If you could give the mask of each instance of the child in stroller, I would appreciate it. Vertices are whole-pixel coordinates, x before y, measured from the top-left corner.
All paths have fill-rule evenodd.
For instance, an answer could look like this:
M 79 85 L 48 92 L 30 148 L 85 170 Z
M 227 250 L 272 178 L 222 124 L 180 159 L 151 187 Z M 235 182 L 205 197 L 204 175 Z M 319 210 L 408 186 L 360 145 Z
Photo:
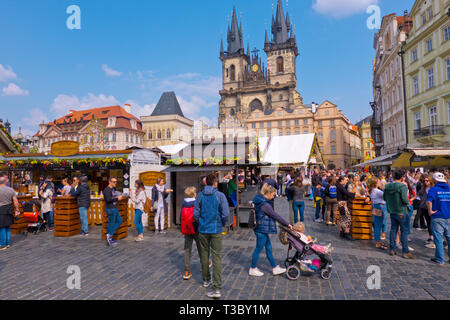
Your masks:
M 289 246 L 287 257 L 285 264 L 287 271 L 287 277 L 291 280 L 296 280 L 300 277 L 301 271 L 310 274 L 317 272 L 320 272 L 321 279 L 328 280 L 331 278 L 331 273 L 333 265 L 333 262 L 330 255 L 333 250 L 330 243 L 328 246 L 323 246 L 315 243 L 317 240 L 305 235 L 305 229 L 303 223 L 300 222 L 295 225 L 292 230 L 282 227 L 283 230 L 280 234 L 280 241 L 284 244 Z M 317 255 L 320 259 L 311 260 L 307 260 L 307 257 L 314 254 Z M 289 253 L 293 249 L 297 250 L 293 257 L 289 257 Z
M 47 222 L 41 217 L 40 212 L 40 204 L 35 201 L 30 201 L 28 202 L 22 202 L 22 205 L 24 213 L 24 217 L 28 222 L 27 230 L 24 233 L 24 235 L 31 233 L 37 234 L 41 232 L 47 232 Z

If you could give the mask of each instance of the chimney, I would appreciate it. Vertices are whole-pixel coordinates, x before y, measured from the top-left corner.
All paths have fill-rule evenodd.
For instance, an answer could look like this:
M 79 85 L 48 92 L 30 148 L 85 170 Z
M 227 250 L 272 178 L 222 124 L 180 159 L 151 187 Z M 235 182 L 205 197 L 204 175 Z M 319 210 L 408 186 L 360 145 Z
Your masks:
M 131 105 L 130 104 L 126 104 L 125 103 L 124 108 L 126 112 L 131 114 Z

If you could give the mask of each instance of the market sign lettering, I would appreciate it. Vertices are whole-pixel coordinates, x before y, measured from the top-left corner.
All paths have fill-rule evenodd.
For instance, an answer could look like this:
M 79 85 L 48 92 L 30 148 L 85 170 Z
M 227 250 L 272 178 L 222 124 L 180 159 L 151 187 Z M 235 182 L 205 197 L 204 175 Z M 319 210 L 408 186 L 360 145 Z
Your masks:
M 143 183 L 146 186 L 152 186 L 156 184 L 158 178 L 166 179 L 166 177 L 165 173 L 158 172 L 154 171 L 150 171 L 146 172 L 140 173 L 139 178 Z
M 78 154 L 79 150 L 79 143 L 74 141 L 58 141 L 60 142 L 56 142 L 51 145 L 51 155 L 55 156 L 62 157 L 72 156 Z

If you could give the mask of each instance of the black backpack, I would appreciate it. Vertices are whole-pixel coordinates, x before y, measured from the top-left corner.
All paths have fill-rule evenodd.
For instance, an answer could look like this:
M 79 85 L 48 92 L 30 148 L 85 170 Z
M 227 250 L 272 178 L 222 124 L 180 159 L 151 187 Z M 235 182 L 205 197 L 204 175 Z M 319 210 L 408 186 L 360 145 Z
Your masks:
M 252 204 L 252 208 L 250 211 L 248 221 L 248 227 L 251 229 L 256 229 L 262 221 L 264 218 L 264 217 L 259 221 L 257 221 L 256 216 L 256 209 L 253 203 Z

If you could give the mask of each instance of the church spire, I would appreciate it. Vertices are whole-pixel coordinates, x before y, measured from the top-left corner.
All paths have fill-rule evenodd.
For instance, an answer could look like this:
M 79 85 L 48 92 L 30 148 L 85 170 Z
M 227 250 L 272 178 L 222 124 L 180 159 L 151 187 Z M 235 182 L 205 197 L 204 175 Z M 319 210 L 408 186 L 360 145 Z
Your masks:
M 272 27 L 272 33 L 274 37 L 274 42 L 278 44 L 280 43 L 284 43 L 288 40 L 289 36 L 288 29 L 288 23 L 290 24 L 289 18 L 288 14 L 287 16 L 288 22 L 286 21 L 284 14 L 281 0 L 278 0 L 276 16 L 276 20 L 272 17 L 273 22 L 275 20 Z
M 242 28 L 242 24 L 241 22 L 241 26 L 239 26 L 236 13 L 236 9 L 237 8 L 233 7 L 233 13 L 232 18 L 231 27 L 232 28 L 228 27 L 228 34 L 227 38 L 228 44 L 228 53 L 231 54 L 235 53 L 242 49 L 243 51 L 243 41 Z

